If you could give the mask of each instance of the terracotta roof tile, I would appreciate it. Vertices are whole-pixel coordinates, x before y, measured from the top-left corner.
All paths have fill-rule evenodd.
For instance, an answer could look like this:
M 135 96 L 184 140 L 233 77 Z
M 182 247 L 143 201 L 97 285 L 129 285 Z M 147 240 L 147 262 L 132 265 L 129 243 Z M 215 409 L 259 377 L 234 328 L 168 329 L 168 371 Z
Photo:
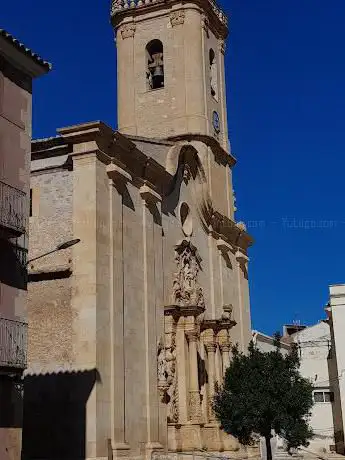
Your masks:
M 29 48 L 28 48 L 22 43 L 5 30 L 0 28 L 0 37 L 2 37 L 24 54 L 33 60 L 38 64 L 48 70 L 51 70 L 52 66 L 50 63 L 42 59 L 39 55 L 35 53 Z

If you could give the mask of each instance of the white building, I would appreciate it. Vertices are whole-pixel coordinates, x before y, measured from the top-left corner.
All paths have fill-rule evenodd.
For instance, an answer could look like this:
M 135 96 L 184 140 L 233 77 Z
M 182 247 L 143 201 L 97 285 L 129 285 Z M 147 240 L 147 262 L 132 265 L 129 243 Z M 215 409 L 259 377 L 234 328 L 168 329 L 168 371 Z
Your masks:
M 343 285 L 344 296 L 342 305 L 343 309 L 337 306 L 333 314 L 333 321 L 335 321 L 336 336 L 341 351 L 337 354 L 332 351 L 336 348 L 332 344 L 331 321 L 323 321 L 311 327 L 299 326 L 284 326 L 284 333 L 281 351 L 288 354 L 290 347 L 289 342 L 294 341 L 298 346 L 301 362 L 300 373 L 314 384 L 314 403 L 310 424 L 315 434 L 307 450 L 318 455 L 333 452 L 343 453 L 343 446 L 341 442 L 343 430 L 339 407 L 340 408 L 337 373 L 335 362 L 335 354 L 338 359 L 338 368 L 345 370 L 345 347 L 339 344 L 341 340 L 345 341 L 344 335 L 340 332 L 341 324 L 345 325 L 345 284 Z M 262 352 L 274 351 L 274 338 L 253 330 L 253 342 Z M 282 444 L 280 439 L 272 441 L 273 450 Z M 345 382 L 342 381 L 344 388 L 342 393 L 344 402 L 345 392 Z M 341 315 L 344 315 L 344 320 L 340 321 Z
M 319 453 L 335 451 L 334 424 L 334 392 L 333 383 L 329 373 L 329 361 L 331 349 L 331 340 L 330 327 L 327 321 L 323 321 L 313 326 L 304 329 L 290 336 L 298 345 L 300 355 L 301 363 L 300 371 L 303 376 L 311 381 L 314 387 L 314 406 L 310 423 L 315 435 L 310 444 L 308 450 Z
M 334 285 L 330 286 L 330 300 L 326 311 L 328 315 L 330 327 L 332 347 L 329 362 L 330 377 L 334 391 L 334 427 L 337 452 L 344 454 L 345 410 L 345 382 L 344 378 L 345 374 L 345 337 L 344 333 L 345 327 L 345 284 L 340 285 Z
M 267 335 L 253 329 L 252 334 L 252 339 L 254 344 L 260 351 L 265 352 L 270 352 L 275 350 L 276 348 L 274 344 L 274 338 L 268 335 Z M 288 343 L 282 342 L 281 343 L 281 350 L 284 355 L 290 352 L 290 346 Z

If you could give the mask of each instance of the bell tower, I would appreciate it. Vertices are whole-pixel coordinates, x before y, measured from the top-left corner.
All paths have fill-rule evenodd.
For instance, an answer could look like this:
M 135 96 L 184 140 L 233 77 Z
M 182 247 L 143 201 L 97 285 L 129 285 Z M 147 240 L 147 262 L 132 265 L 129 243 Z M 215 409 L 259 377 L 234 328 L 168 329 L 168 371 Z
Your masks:
M 224 64 L 225 40 L 228 34 L 227 18 L 214 0 L 191 0 L 187 2 L 180 0 L 113 0 L 111 15 L 116 37 L 118 72 L 118 128 L 121 133 L 154 138 L 165 138 L 190 134 L 200 134 L 215 137 L 224 149 L 228 151 L 228 136 Z

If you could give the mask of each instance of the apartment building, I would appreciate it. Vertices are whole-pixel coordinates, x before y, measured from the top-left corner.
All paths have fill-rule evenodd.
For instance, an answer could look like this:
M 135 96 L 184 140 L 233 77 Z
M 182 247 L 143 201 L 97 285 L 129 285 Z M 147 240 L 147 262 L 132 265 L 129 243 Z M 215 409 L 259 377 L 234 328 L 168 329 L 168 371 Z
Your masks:
M 21 447 L 22 401 L 22 390 L 21 379 L 27 360 L 26 280 L 27 276 L 26 266 L 28 241 L 27 234 L 28 219 L 30 211 L 30 170 L 32 99 L 32 80 L 50 71 L 50 65 L 4 30 L 0 28 L 0 456 L 1 460 L 19 459 Z

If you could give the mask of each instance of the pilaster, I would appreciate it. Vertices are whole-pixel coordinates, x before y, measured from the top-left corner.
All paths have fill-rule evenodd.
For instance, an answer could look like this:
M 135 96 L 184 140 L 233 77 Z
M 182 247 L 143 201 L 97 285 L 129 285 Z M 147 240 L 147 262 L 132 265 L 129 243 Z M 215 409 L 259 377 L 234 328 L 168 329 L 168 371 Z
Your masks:
M 81 243 L 73 247 L 73 293 L 71 303 L 73 318 L 75 369 L 80 370 L 97 370 L 103 385 L 96 383 L 87 402 L 86 411 L 86 457 L 103 457 L 107 455 L 108 445 L 100 440 L 109 438 L 109 430 L 111 415 L 111 374 L 109 365 L 110 359 L 109 343 L 110 339 L 110 322 L 109 297 L 110 274 L 109 253 L 110 237 L 108 180 L 105 166 L 97 149 L 89 150 L 87 144 L 81 143 L 73 146 L 73 233 L 81 239 Z M 98 222 L 103 222 L 101 227 Z
M 250 335 L 250 308 L 248 278 L 248 266 L 249 258 L 243 252 L 239 250 L 235 255 L 237 264 L 237 277 L 238 281 L 239 303 L 239 315 L 240 319 L 239 323 L 240 331 L 240 349 L 242 352 L 246 352 L 251 338 Z
M 119 59 L 117 60 L 118 89 L 117 93 L 118 97 L 118 121 L 119 131 L 124 133 L 133 135 L 137 134 L 136 129 L 136 116 L 135 109 L 136 105 L 135 96 L 135 80 L 134 57 L 135 52 L 134 47 L 134 43 L 136 28 L 135 24 L 129 18 L 127 22 L 123 23 L 117 31 L 116 41 Z
M 154 214 L 160 215 L 160 206 L 161 196 L 148 185 L 143 185 L 139 191 L 142 201 L 142 205 L 143 219 L 142 223 L 143 235 L 143 265 L 144 275 L 143 279 L 144 283 L 143 289 L 144 305 L 145 350 L 145 363 L 146 373 L 145 377 L 146 393 L 146 419 L 147 429 L 146 450 L 147 456 L 154 450 L 159 450 L 164 448 L 159 441 L 159 400 L 157 376 L 157 344 L 159 340 L 159 334 L 163 335 L 163 330 L 157 332 L 156 313 L 156 306 L 155 289 L 156 283 L 154 266 L 155 268 Z
M 123 332 L 124 326 L 124 296 L 123 251 L 123 193 L 126 188 L 126 184 L 132 180 L 130 174 L 120 167 L 112 163 L 107 168 L 107 172 L 109 179 L 109 204 L 110 226 L 110 269 L 111 273 L 110 294 L 110 318 L 111 338 L 110 342 L 111 364 L 111 446 L 113 457 L 115 458 L 128 456 L 130 447 L 126 442 L 125 413 L 125 383 L 124 336 Z

